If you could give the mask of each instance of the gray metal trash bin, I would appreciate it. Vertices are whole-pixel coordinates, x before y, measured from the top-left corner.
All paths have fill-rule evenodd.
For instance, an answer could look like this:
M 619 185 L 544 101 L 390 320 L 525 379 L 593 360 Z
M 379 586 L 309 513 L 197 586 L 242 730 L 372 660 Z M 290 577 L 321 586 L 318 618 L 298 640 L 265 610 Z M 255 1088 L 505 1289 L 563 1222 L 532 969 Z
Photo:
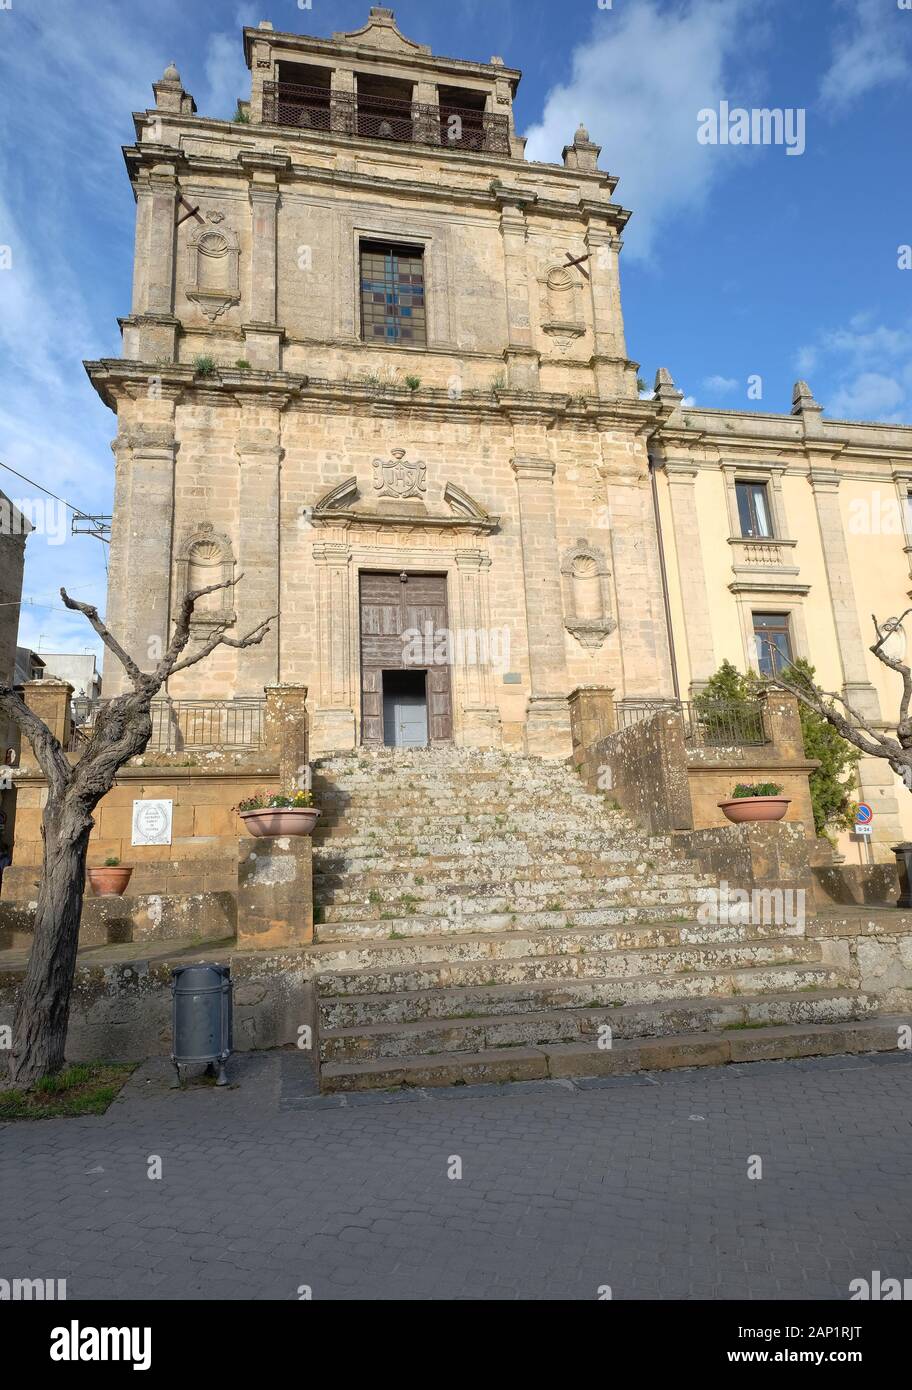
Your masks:
M 172 971 L 172 1048 L 171 1059 L 177 1074 L 177 1085 L 181 1083 L 180 1065 L 207 1062 L 212 1073 L 218 1065 L 217 1085 L 228 1085 L 225 1063 L 232 1050 L 232 985 L 229 965 L 196 964 L 177 968 Z

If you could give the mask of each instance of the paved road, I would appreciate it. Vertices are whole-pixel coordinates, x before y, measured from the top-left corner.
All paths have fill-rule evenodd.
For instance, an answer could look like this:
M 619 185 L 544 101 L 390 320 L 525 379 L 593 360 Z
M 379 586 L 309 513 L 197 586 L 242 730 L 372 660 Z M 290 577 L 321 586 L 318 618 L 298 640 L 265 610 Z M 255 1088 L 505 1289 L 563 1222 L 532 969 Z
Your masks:
M 162 1062 L 146 1063 L 105 1117 L 12 1124 L 0 1127 L 0 1277 L 67 1278 L 70 1298 L 295 1299 L 306 1285 L 315 1299 L 596 1299 L 607 1284 L 615 1298 L 846 1298 L 853 1277 L 912 1276 L 912 1056 L 896 1054 L 757 1064 L 571 1083 L 549 1082 L 338 1098 L 315 1097 L 300 1053 L 247 1054 L 232 1062 L 237 1088 L 170 1091 Z M 747 1177 L 752 1155 L 762 1159 L 762 1178 Z M 147 1176 L 154 1155 L 161 1159 L 161 1179 Z

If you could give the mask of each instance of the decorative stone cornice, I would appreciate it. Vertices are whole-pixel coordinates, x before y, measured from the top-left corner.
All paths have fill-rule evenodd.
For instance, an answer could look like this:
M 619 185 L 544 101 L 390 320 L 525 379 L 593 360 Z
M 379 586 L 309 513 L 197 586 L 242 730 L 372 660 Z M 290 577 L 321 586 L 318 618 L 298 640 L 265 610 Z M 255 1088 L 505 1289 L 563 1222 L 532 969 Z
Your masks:
M 548 459 L 523 457 L 515 457 L 510 464 L 520 483 L 528 481 L 538 481 L 553 483 L 554 476 L 556 471 L 556 465 Z

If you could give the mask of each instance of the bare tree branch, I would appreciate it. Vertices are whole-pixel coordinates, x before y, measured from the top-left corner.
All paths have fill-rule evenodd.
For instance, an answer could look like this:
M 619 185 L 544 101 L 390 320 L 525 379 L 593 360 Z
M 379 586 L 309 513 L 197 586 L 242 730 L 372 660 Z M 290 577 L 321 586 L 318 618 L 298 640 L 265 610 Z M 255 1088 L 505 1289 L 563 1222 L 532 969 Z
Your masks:
M 150 677 L 156 684 L 156 690 L 162 686 L 177 668 L 177 661 L 190 639 L 190 626 L 196 603 L 201 597 L 225 589 L 234 588 L 244 576 L 242 572 L 235 578 L 196 590 L 188 591 L 183 600 L 175 624 L 174 631 L 168 649 Z M 217 635 L 221 636 L 227 629 L 228 624 L 219 624 Z M 208 651 L 214 650 L 214 646 L 209 645 Z
M 269 624 L 279 616 L 275 613 L 265 620 L 244 637 L 240 639 L 230 638 L 224 635 L 224 629 L 215 636 L 195 654 L 185 659 L 172 667 L 172 674 L 184 670 L 200 661 L 219 646 L 226 646 L 240 649 L 260 644 L 269 631 Z
M 68 609 L 83 613 L 100 639 L 121 663 L 137 690 L 145 678 L 137 665 L 119 644 L 99 617 L 96 607 L 71 598 L 62 587 L 60 591 L 64 603 Z
M 832 700 L 842 698 L 786 680 L 780 672 L 766 677 L 767 683 L 790 692 L 803 704 L 830 722 L 844 738 L 869 756 L 881 758 L 888 756 L 885 738 L 865 725 L 854 724 L 834 706 Z M 890 740 L 897 754 L 901 753 L 901 746 L 894 740 Z M 855 712 L 842 700 L 854 719 Z
M 889 657 L 883 649 L 883 644 L 902 623 L 912 610 L 908 608 L 889 628 L 879 623 L 875 615 L 871 616 L 879 639 L 870 649 L 877 659 L 900 675 L 903 680 L 903 694 L 900 706 L 899 727 L 908 725 L 910 703 L 912 699 L 912 672 L 907 664 L 896 658 Z

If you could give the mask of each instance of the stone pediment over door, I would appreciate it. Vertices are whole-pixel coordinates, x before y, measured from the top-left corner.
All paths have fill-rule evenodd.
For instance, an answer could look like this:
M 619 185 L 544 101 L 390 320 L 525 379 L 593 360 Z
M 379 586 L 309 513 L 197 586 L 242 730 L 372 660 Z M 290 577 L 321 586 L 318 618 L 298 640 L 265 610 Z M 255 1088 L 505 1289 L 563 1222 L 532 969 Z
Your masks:
M 475 535 L 488 534 L 498 529 L 499 517 L 488 513 L 482 505 L 456 484 L 447 481 L 438 502 L 429 501 L 425 463 L 406 461 L 405 451 L 395 450 L 391 459 L 375 459 L 373 463 L 373 485 L 369 496 L 362 496 L 356 475 L 345 479 L 320 498 L 310 513 L 310 521 L 315 526 L 354 529 L 362 528 L 374 530 L 381 528 L 461 532 Z

